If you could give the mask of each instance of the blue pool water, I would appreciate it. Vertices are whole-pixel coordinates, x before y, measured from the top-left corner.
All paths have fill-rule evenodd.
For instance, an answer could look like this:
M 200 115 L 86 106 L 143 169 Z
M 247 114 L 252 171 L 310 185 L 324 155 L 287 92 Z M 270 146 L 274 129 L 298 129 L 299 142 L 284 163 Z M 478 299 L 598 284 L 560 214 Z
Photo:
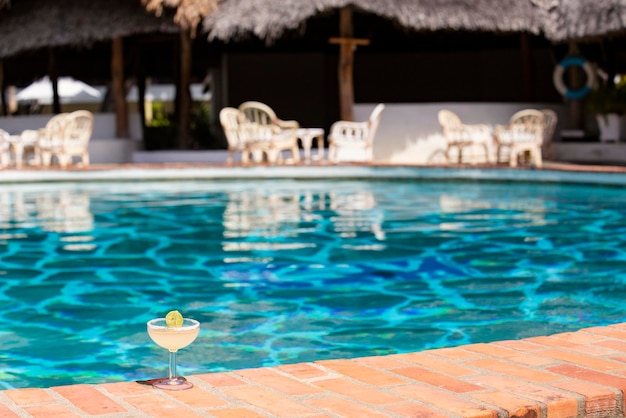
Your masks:
M 200 337 L 178 355 L 180 372 L 189 374 L 326 359 L 378 355 L 542 335 L 626 321 L 626 189 L 575 185 L 451 182 L 276 181 L 61 184 L 0 187 L 0 389 L 148 379 L 166 374 L 167 353 L 149 340 L 144 323 L 175 308 L 202 323 Z

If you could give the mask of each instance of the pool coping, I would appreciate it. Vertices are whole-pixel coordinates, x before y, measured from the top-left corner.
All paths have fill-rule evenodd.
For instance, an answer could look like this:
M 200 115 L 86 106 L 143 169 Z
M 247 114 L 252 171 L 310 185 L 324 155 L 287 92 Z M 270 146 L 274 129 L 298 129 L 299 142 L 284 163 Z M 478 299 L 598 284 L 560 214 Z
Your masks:
M 411 353 L 349 359 L 325 360 L 266 368 L 246 369 L 186 376 L 194 385 L 193 389 L 177 392 L 165 391 L 135 382 L 72 385 L 47 388 L 16 389 L 0 391 L 0 417 L 46 417 L 50 416 L 77 417 L 275 417 L 298 418 L 343 417 L 412 417 L 435 418 L 449 417 L 480 418 L 623 417 L 626 410 L 624 393 L 626 389 L 626 322 L 553 335 L 429 350 Z
M 626 186 L 626 168 L 610 166 L 585 166 L 566 164 L 547 163 L 542 169 L 522 168 L 512 168 L 500 165 L 437 166 L 383 165 L 364 164 L 334 165 L 325 164 L 311 165 L 250 166 L 215 164 L 149 164 L 93 165 L 87 168 L 49 169 L 33 168 L 5 170 L 0 171 L 0 184 L 12 184 L 60 182 L 110 182 L 181 180 L 226 180 L 249 179 L 336 180 L 433 180 L 448 181 L 452 180 L 477 181 L 566 183 L 571 184 L 593 184 L 611 186 Z

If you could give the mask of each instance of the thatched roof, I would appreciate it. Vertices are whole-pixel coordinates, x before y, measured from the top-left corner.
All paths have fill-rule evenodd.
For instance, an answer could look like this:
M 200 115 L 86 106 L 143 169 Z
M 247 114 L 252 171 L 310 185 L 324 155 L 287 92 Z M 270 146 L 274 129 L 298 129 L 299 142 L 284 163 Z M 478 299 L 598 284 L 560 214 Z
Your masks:
M 173 20 L 184 29 L 190 31 L 194 37 L 197 28 L 204 17 L 214 12 L 217 7 L 218 0 L 141 0 L 148 11 L 155 13 L 156 16 L 161 16 L 165 7 L 176 8 L 176 13 Z
M 174 32 L 180 30 L 170 18 L 158 18 L 146 11 L 139 0 L 21 0 L 11 2 L 11 6 L 0 10 L 0 58 L 11 56 L 21 52 L 51 46 L 86 45 L 120 36 L 128 36 L 134 34 L 162 32 Z
M 252 35 L 270 42 L 280 38 L 285 31 L 296 29 L 308 19 L 318 14 L 351 5 L 355 10 L 378 15 L 396 22 L 405 27 L 417 31 L 458 30 L 498 32 L 526 31 L 532 33 L 540 33 L 543 14 L 537 12 L 537 7 L 528 0 L 436 0 L 353 0 L 222 0 L 216 12 L 206 17 L 204 21 L 204 30 L 208 32 L 209 40 L 218 39 L 226 41 L 235 40 Z
M 313 16 L 351 5 L 355 10 L 377 15 L 396 22 L 407 29 L 418 31 L 459 30 L 467 31 L 544 33 L 547 38 L 555 42 L 584 39 L 622 32 L 626 27 L 626 0 L 412 0 L 222 0 L 216 12 L 205 17 L 202 25 L 210 40 L 232 41 L 253 35 L 270 43 L 280 38 L 286 31 L 297 29 Z
M 569 40 L 587 40 L 609 35 L 617 35 L 626 33 L 626 0 L 561 0 L 558 6 L 549 7 L 548 16 L 543 30 L 547 38 L 555 42 L 561 42 Z M 555 0 L 534 0 L 545 2 L 550 1 L 555 2 Z

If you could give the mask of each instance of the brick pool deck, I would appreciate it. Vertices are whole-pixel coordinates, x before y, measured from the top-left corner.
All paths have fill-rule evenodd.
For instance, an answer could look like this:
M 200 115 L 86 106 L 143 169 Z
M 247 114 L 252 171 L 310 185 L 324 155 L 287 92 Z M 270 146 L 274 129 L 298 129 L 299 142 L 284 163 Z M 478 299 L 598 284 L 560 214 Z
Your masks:
M 548 336 L 423 351 L 413 353 L 351 359 L 328 360 L 263 368 L 186 376 L 195 386 L 189 390 L 176 392 L 164 391 L 134 382 L 129 382 L 7 390 L 0 392 L 0 417 L 7 417 L 259 417 L 315 418 L 328 417 L 460 417 L 485 418 L 514 417 L 518 418 L 623 417 L 625 412 L 626 370 L 626 323 L 603 327 L 588 328 L 575 332 Z
M 127 382 L 20 389 L 0 391 L 0 417 L 252 417 L 320 418 L 325 417 L 439 417 L 514 418 L 625 417 L 626 407 L 626 323 L 589 328 L 569 333 L 384 356 L 332 360 L 187 376 L 195 386 L 187 391 L 167 392 L 133 382 Z M 552 169 L 567 171 L 625 173 L 624 168 L 559 166 L 553 165 Z M 9 174 L 7 181 L 12 182 L 17 178 Z

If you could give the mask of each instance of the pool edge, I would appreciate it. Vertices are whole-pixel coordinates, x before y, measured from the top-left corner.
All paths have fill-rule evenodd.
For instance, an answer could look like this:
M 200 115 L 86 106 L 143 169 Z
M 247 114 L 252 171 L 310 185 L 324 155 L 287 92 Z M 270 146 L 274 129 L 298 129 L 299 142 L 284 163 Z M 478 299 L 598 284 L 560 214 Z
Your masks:
M 626 322 L 607 326 L 586 328 L 578 331 L 516 340 L 509 340 L 383 356 L 309 362 L 272 367 L 192 375 L 186 377 L 196 385 L 192 390 L 178 392 L 166 392 L 133 382 L 75 385 L 0 391 L 0 417 L 42 416 L 53 413 L 84 417 L 111 414 L 117 417 L 141 417 L 162 416 L 165 410 L 179 416 L 256 417 L 378 416 L 385 417 L 494 417 L 504 416 L 529 417 L 554 416 L 573 417 L 624 416 L 626 383 Z

